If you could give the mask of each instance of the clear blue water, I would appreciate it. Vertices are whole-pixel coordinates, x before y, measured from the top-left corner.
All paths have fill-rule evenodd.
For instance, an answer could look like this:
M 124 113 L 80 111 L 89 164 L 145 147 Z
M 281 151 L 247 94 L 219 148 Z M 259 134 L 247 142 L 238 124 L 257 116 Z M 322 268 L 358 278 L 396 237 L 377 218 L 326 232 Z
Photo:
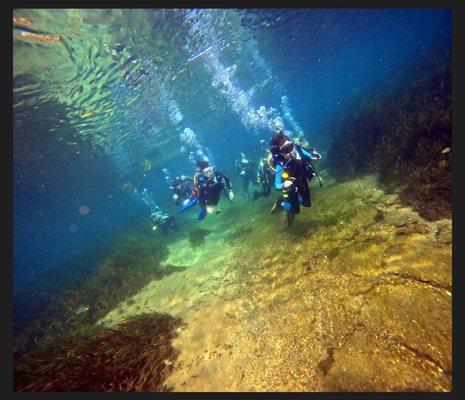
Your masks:
M 221 169 L 229 173 L 240 151 L 247 150 L 251 156 L 258 158 L 276 125 L 296 134 L 299 130 L 324 155 L 334 134 L 329 128 L 352 104 L 367 101 L 371 95 L 392 88 L 410 64 L 421 61 L 426 72 L 444 57 L 449 57 L 451 12 L 438 9 L 252 10 L 17 10 L 14 14 L 29 21 L 14 25 L 14 132 L 14 279 L 16 296 L 24 296 L 21 289 L 32 287 L 38 297 L 52 295 L 51 289 L 33 285 L 37 280 L 46 279 L 52 288 L 55 278 L 63 288 L 69 282 L 89 275 L 119 234 L 130 231 L 149 218 L 150 208 L 133 190 L 147 188 L 156 204 L 170 212 L 176 211 L 164 178 L 163 167 L 173 176 L 192 173 L 200 150 Z M 186 142 L 186 130 L 194 132 L 196 141 Z M 27 32 L 39 35 L 31 38 Z

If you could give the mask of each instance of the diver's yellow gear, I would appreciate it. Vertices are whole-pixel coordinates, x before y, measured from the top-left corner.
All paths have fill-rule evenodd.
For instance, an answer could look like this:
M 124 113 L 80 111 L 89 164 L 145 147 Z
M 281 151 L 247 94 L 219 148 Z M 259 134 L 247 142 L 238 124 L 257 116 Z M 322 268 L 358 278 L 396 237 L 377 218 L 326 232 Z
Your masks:
M 287 180 L 294 181 L 296 178 L 289 175 L 290 174 L 286 171 L 283 171 L 281 175 L 281 178 L 285 180 Z

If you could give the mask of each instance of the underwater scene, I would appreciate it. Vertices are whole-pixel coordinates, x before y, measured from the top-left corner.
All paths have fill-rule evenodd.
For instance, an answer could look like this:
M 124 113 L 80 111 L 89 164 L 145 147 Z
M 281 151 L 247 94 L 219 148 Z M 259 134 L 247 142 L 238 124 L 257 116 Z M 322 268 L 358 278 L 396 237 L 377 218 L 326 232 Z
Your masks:
M 13 388 L 15 392 L 412 392 L 450 392 L 452 388 L 452 249 L 451 10 L 442 9 L 17 9 L 13 11 Z

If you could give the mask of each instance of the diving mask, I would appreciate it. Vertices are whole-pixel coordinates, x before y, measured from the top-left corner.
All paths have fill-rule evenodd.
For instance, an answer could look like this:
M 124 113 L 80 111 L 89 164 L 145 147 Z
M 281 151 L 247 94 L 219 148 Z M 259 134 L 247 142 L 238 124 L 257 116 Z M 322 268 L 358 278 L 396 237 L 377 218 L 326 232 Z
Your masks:
M 284 155 L 290 154 L 294 149 L 294 143 L 291 141 L 287 141 L 279 148 L 279 152 Z
M 208 167 L 204 169 L 203 168 L 203 172 L 207 178 L 211 178 L 213 174 L 213 168 L 210 166 Z

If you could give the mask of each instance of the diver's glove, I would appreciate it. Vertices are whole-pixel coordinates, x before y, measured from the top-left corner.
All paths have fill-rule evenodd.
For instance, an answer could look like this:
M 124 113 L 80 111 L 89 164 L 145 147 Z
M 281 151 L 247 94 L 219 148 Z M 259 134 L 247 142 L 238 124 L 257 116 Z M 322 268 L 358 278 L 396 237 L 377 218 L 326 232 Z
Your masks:
M 283 183 L 283 188 L 286 189 L 292 186 L 293 184 L 293 182 L 289 180 L 285 180 Z
M 228 194 L 228 198 L 230 202 L 231 202 L 234 197 L 234 194 L 232 190 L 230 190 Z
M 312 154 L 312 159 L 316 159 L 317 160 L 321 159 L 321 155 L 317 152 L 315 150 Z

